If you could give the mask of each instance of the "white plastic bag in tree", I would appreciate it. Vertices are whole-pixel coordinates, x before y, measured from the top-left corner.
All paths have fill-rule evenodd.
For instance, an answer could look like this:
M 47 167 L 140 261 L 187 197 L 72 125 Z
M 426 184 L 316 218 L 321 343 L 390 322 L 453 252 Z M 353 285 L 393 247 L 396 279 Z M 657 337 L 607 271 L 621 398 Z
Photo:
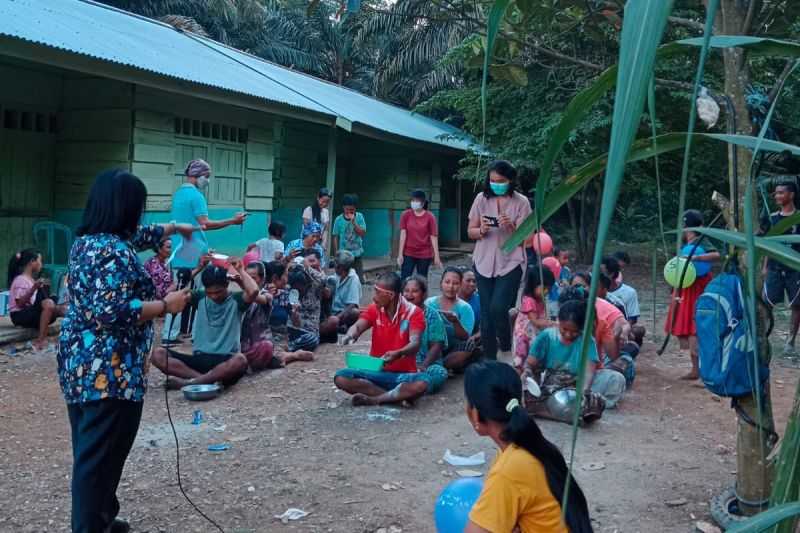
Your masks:
M 707 89 L 702 87 L 696 102 L 698 115 L 701 121 L 706 125 L 707 129 L 711 129 L 718 121 L 720 113 L 720 108 L 716 101 L 709 93 Z

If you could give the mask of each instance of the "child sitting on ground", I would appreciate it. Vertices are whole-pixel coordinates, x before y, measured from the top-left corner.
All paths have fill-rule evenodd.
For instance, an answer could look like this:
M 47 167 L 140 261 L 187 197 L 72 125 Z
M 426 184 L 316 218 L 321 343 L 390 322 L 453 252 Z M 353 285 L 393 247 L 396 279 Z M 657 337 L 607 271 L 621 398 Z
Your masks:
M 609 289 L 609 294 L 624 304 L 626 317 L 631 324 L 636 324 L 640 315 L 640 310 L 637 290 L 622 282 L 621 262 L 614 257 L 604 257 L 601 266 L 604 272 L 611 279 L 611 285 Z
M 288 280 L 290 291 L 290 303 L 291 307 L 287 324 L 288 342 L 288 350 L 293 353 L 302 352 L 313 352 L 320 343 L 320 332 L 321 302 L 324 296 L 323 292 L 326 288 L 324 275 L 317 270 L 307 265 L 292 265 L 289 271 Z M 297 298 L 292 297 L 293 292 Z
M 514 325 L 514 357 L 513 366 L 521 373 L 531 345 L 539 332 L 556 324 L 548 318 L 545 299 L 550 289 L 555 284 L 555 279 L 551 271 L 545 267 L 536 265 L 528 269 L 526 282 L 521 302 Z
M 197 305 L 197 313 L 194 321 L 192 353 L 187 355 L 169 348 L 160 347 L 153 352 L 152 363 L 168 377 L 168 388 L 180 388 L 189 384 L 207 384 L 220 382 L 227 386 L 234 384 L 246 373 L 250 362 L 241 351 L 241 324 L 243 315 L 252 302 L 266 303 L 266 298 L 259 296 L 259 287 L 246 271 L 238 259 L 229 261 L 236 274 L 229 279 L 228 269 L 210 265 L 203 271 L 201 279 L 205 289 L 192 292 L 192 303 Z M 264 368 L 263 361 L 271 358 L 271 346 L 256 347 L 257 360 L 253 360 L 254 366 Z M 230 279 L 241 287 L 243 292 L 230 293 L 228 287 Z
M 631 263 L 631 259 L 628 253 L 624 251 L 616 251 L 612 257 L 618 261 L 620 272 L 619 282 L 622 283 L 622 273 Z
M 259 251 L 260 260 L 265 263 L 281 259 L 284 254 L 284 245 L 283 240 L 286 230 L 285 225 L 279 221 L 272 221 L 268 227 L 268 237 L 260 239 L 255 243 Z
M 272 307 L 269 319 L 269 324 L 275 346 L 285 346 L 287 339 L 287 324 L 291 306 L 289 302 L 288 275 L 288 269 L 285 257 L 283 259 L 270 262 L 265 265 L 265 282 L 267 290 L 272 296 Z
M 8 266 L 9 302 L 9 310 L 12 323 L 17 327 L 38 329 L 38 336 L 32 344 L 36 350 L 45 350 L 48 344 L 47 337 L 49 326 L 59 317 L 63 317 L 66 311 L 66 306 L 57 304 L 49 296 L 49 281 L 38 277 L 43 267 L 42 255 L 37 251 L 29 248 L 16 253 L 10 260 Z
M 561 275 L 562 268 L 560 262 L 555 255 L 546 257 L 542 261 L 542 266 L 552 272 L 554 279 L 554 283 L 549 289 L 546 302 L 547 314 L 551 321 L 555 321 L 557 319 L 558 311 L 558 300 L 560 292 L 560 286 L 559 282 Z
M 249 306 L 243 317 L 241 333 L 241 349 L 248 361 L 250 370 L 254 372 L 267 368 L 279 368 L 296 361 L 308 361 L 313 360 L 313 354 L 307 353 L 277 355 L 270 327 L 270 318 L 272 313 L 274 300 L 273 293 L 264 287 L 266 275 L 266 269 L 262 261 L 251 262 L 247 267 L 247 272 L 253 279 L 259 287 L 259 298 Z
M 531 414 L 567 422 L 572 420 L 572 414 L 561 412 L 553 412 L 549 407 L 548 397 L 563 389 L 576 389 L 581 366 L 582 348 L 587 305 L 585 300 L 565 300 L 560 307 L 557 327 L 552 327 L 540 333 L 531 345 L 523 376 L 535 379 L 540 384 L 541 394 L 538 398 L 530 398 L 527 407 Z M 584 401 L 578 403 L 581 407 L 580 419 L 585 424 L 600 418 L 608 400 L 606 393 L 616 402 L 615 395 L 620 387 L 624 391 L 624 380 L 620 374 L 606 370 L 597 370 L 601 367 L 595 342 L 591 338 L 588 342 L 587 358 L 583 371 L 584 375 L 583 390 L 577 392 L 584 397 Z M 613 375 L 601 376 L 609 373 Z

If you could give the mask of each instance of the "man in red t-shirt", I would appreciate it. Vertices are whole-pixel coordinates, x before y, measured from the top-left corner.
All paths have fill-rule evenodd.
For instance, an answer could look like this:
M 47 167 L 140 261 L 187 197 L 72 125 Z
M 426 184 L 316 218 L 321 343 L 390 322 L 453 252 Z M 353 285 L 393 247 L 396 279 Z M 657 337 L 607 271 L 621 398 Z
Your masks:
M 333 382 L 337 387 L 353 395 L 352 401 L 354 405 L 376 405 L 386 403 L 412 402 L 426 393 L 429 387 L 428 373 L 416 371 L 416 355 L 420 348 L 420 340 L 425 328 L 424 314 L 421 309 L 405 300 L 401 294 L 401 281 L 399 275 L 390 272 L 382 275 L 375 286 L 375 293 L 372 304 L 362 312 L 357 322 L 348 331 L 343 343 L 348 344 L 355 341 L 368 329 L 372 329 L 370 356 L 382 358 L 385 364 L 381 372 L 347 368 L 337 371 Z

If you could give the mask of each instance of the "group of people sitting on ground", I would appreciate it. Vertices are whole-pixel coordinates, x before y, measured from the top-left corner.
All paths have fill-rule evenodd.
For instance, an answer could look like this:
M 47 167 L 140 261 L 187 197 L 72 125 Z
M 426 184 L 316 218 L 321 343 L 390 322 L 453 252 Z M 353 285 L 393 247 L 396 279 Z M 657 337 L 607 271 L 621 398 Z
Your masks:
M 315 350 L 321 342 L 336 342 L 338 333 L 345 330 L 357 320 L 362 288 L 360 280 L 353 267 L 354 258 L 348 251 L 340 251 L 335 258 L 335 276 L 325 276 L 316 249 L 289 249 L 280 259 L 268 262 L 254 261 L 245 266 L 240 259 L 230 258 L 225 266 L 211 264 L 212 253 L 203 256 L 198 266 L 201 289 L 193 291 L 190 306 L 194 308 L 191 347 L 169 345 L 155 348 L 152 359 L 153 365 L 167 375 L 169 387 L 179 388 L 189 384 L 220 383 L 229 387 L 248 372 L 279 368 L 296 361 L 313 361 Z M 228 290 L 231 283 L 238 285 L 241 291 Z
M 395 272 L 383 274 L 376 283 L 373 303 L 363 310 L 357 320 L 348 330 L 343 340 L 346 345 L 354 342 L 368 330 L 372 330 L 370 355 L 383 358 L 383 368 L 378 371 L 345 368 L 336 372 L 334 382 L 337 387 L 353 395 L 353 405 L 374 405 L 392 403 L 412 403 L 423 395 L 439 392 L 451 373 L 460 372 L 480 356 L 480 335 L 473 305 L 480 307 L 473 271 L 464 268 L 447 267 L 442 274 L 440 296 L 428 297 L 428 279 L 419 275 L 412 275 L 404 280 Z
M 585 397 L 581 415 L 583 422 L 590 422 L 600 417 L 605 408 L 614 408 L 635 380 L 635 361 L 645 334 L 644 328 L 636 324 L 639 314 L 638 296 L 636 290 L 622 282 L 622 265 L 631 261 L 623 251 L 603 259 L 598 295 L 595 301 L 595 328 L 587 342 L 586 362 L 582 365 L 583 333 L 591 276 L 583 272 L 572 275 L 568 270 L 569 256 L 568 251 L 555 249 L 552 255 L 529 264 L 520 304 L 510 312 L 514 334 L 514 367 L 524 379 L 533 378 L 538 386 L 538 395 L 526 394 L 528 410 L 535 415 L 567 421 L 572 421 L 571 412 L 550 399 L 563 389 L 576 395 L 579 382 Z

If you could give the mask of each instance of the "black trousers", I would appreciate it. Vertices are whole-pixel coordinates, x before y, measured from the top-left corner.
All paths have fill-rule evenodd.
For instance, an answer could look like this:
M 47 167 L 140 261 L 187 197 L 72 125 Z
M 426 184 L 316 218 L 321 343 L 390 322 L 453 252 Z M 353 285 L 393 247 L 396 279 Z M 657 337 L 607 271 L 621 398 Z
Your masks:
M 192 331 L 192 322 L 197 308 L 189 303 L 181 314 L 180 334 L 190 334 Z M 194 281 L 191 275 L 193 269 L 187 268 L 181 268 L 176 271 L 177 285 L 179 289 L 187 288 L 194 289 Z
M 506 351 L 511 349 L 511 328 L 508 311 L 515 306 L 522 276 L 522 268 L 519 266 L 503 276 L 488 278 L 476 273 L 477 284 L 481 302 L 481 340 L 484 356 L 490 359 L 497 359 L 498 338 L 501 350 Z
M 404 256 L 401 268 L 401 278 L 404 280 L 412 275 L 416 268 L 416 273 L 426 278 L 428 275 L 429 268 L 433 260 L 432 258 L 417 258 L 405 255 Z
M 120 508 L 116 492 L 127 457 L 135 440 L 142 414 L 143 402 L 109 399 L 97 401 L 67 405 L 71 428 L 73 455 L 72 490 L 72 533 L 104 533 L 116 517 Z

